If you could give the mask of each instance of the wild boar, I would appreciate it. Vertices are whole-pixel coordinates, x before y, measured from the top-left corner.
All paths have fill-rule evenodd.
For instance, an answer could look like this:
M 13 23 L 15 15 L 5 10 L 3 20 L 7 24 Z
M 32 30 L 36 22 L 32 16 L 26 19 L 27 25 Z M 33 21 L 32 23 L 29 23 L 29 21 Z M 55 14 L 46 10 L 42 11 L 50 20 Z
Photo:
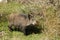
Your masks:
M 8 26 L 11 32 L 12 30 L 13 32 L 13 29 L 22 31 L 22 33 L 23 31 L 25 35 L 26 33 L 26 28 L 29 27 L 31 26 L 29 25 L 33 25 L 33 26 L 37 24 L 37 21 L 35 20 L 33 15 L 31 14 L 21 14 L 13 13 L 9 15 L 8 18 L 8 22 L 9 26 Z

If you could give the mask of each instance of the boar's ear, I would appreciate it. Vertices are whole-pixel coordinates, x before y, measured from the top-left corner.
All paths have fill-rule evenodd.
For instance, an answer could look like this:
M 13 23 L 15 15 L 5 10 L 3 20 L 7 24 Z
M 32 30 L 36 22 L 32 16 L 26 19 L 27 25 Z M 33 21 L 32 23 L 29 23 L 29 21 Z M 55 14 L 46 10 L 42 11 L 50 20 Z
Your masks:
M 35 16 L 31 13 L 32 14 L 28 14 L 28 18 L 30 19 Z

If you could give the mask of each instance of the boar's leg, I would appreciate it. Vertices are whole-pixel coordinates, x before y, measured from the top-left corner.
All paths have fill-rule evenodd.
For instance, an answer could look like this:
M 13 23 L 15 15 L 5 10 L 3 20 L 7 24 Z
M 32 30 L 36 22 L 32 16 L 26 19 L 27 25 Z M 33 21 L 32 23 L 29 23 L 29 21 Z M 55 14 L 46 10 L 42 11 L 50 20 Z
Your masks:
M 31 31 L 27 29 L 29 28 L 26 27 L 22 29 L 24 30 L 23 31 L 24 35 L 29 35 L 31 33 L 28 31 Z
M 21 30 L 24 34 L 25 35 L 27 35 L 26 28 L 24 27 L 22 27 Z
M 13 31 L 13 30 L 12 26 L 14 25 L 9 25 L 8 28 L 9 26 L 9 31 Z
M 20 25 L 15 25 L 17 26 L 14 26 L 16 31 L 20 31 L 21 29 L 20 30 Z

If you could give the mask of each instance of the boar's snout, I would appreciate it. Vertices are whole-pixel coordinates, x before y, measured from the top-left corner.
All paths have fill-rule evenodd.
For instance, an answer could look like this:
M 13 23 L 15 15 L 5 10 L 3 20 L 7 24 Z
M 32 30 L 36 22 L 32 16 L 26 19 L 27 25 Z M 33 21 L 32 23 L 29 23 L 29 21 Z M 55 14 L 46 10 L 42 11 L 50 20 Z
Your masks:
M 38 21 L 36 20 L 32 20 L 31 19 L 30 24 L 34 25 L 38 25 Z
M 33 21 L 32 24 L 35 25 L 39 25 L 39 22 L 37 21 Z
M 38 22 L 34 21 L 32 23 L 33 25 L 37 25 L 35 24 Z

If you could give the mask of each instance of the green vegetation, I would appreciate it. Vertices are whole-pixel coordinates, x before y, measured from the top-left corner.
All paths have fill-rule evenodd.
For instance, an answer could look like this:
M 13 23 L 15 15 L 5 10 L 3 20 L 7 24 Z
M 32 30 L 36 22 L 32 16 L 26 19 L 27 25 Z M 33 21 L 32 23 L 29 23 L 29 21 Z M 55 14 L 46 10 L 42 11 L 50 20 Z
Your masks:
M 58 20 L 60 20 L 58 15 L 59 11 L 56 11 L 54 7 L 52 6 L 45 9 L 44 7 L 40 7 L 37 5 L 31 4 L 27 5 L 23 4 L 25 5 L 17 3 L 16 3 L 12 2 L 14 3 L 2 4 L 0 4 L 0 40 L 60 40 L 60 36 L 58 36 L 59 32 L 60 28 L 59 30 L 60 26 L 59 28 L 60 24 L 58 26 L 58 24 L 60 21 Z M 7 18 L 10 13 L 14 13 L 12 12 L 21 13 L 27 13 L 25 14 L 30 13 L 32 13 L 30 12 L 34 13 L 36 18 L 39 22 L 39 26 L 40 28 L 42 26 L 43 30 L 42 29 L 42 33 L 38 34 L 33 34 L 26 36 L 22 33 L 17 31 L 10 32 L 8 28 L 8 22 Z M 37 14 L 39 14 L 40 13 L 39 17 Z M 42 13 L 42 17 L 41 15 Z M 1 17 L 1 15 L 2 15 L 2 16 Z M 40 25 L 41 25 L 41 26 L 40 26 Z

